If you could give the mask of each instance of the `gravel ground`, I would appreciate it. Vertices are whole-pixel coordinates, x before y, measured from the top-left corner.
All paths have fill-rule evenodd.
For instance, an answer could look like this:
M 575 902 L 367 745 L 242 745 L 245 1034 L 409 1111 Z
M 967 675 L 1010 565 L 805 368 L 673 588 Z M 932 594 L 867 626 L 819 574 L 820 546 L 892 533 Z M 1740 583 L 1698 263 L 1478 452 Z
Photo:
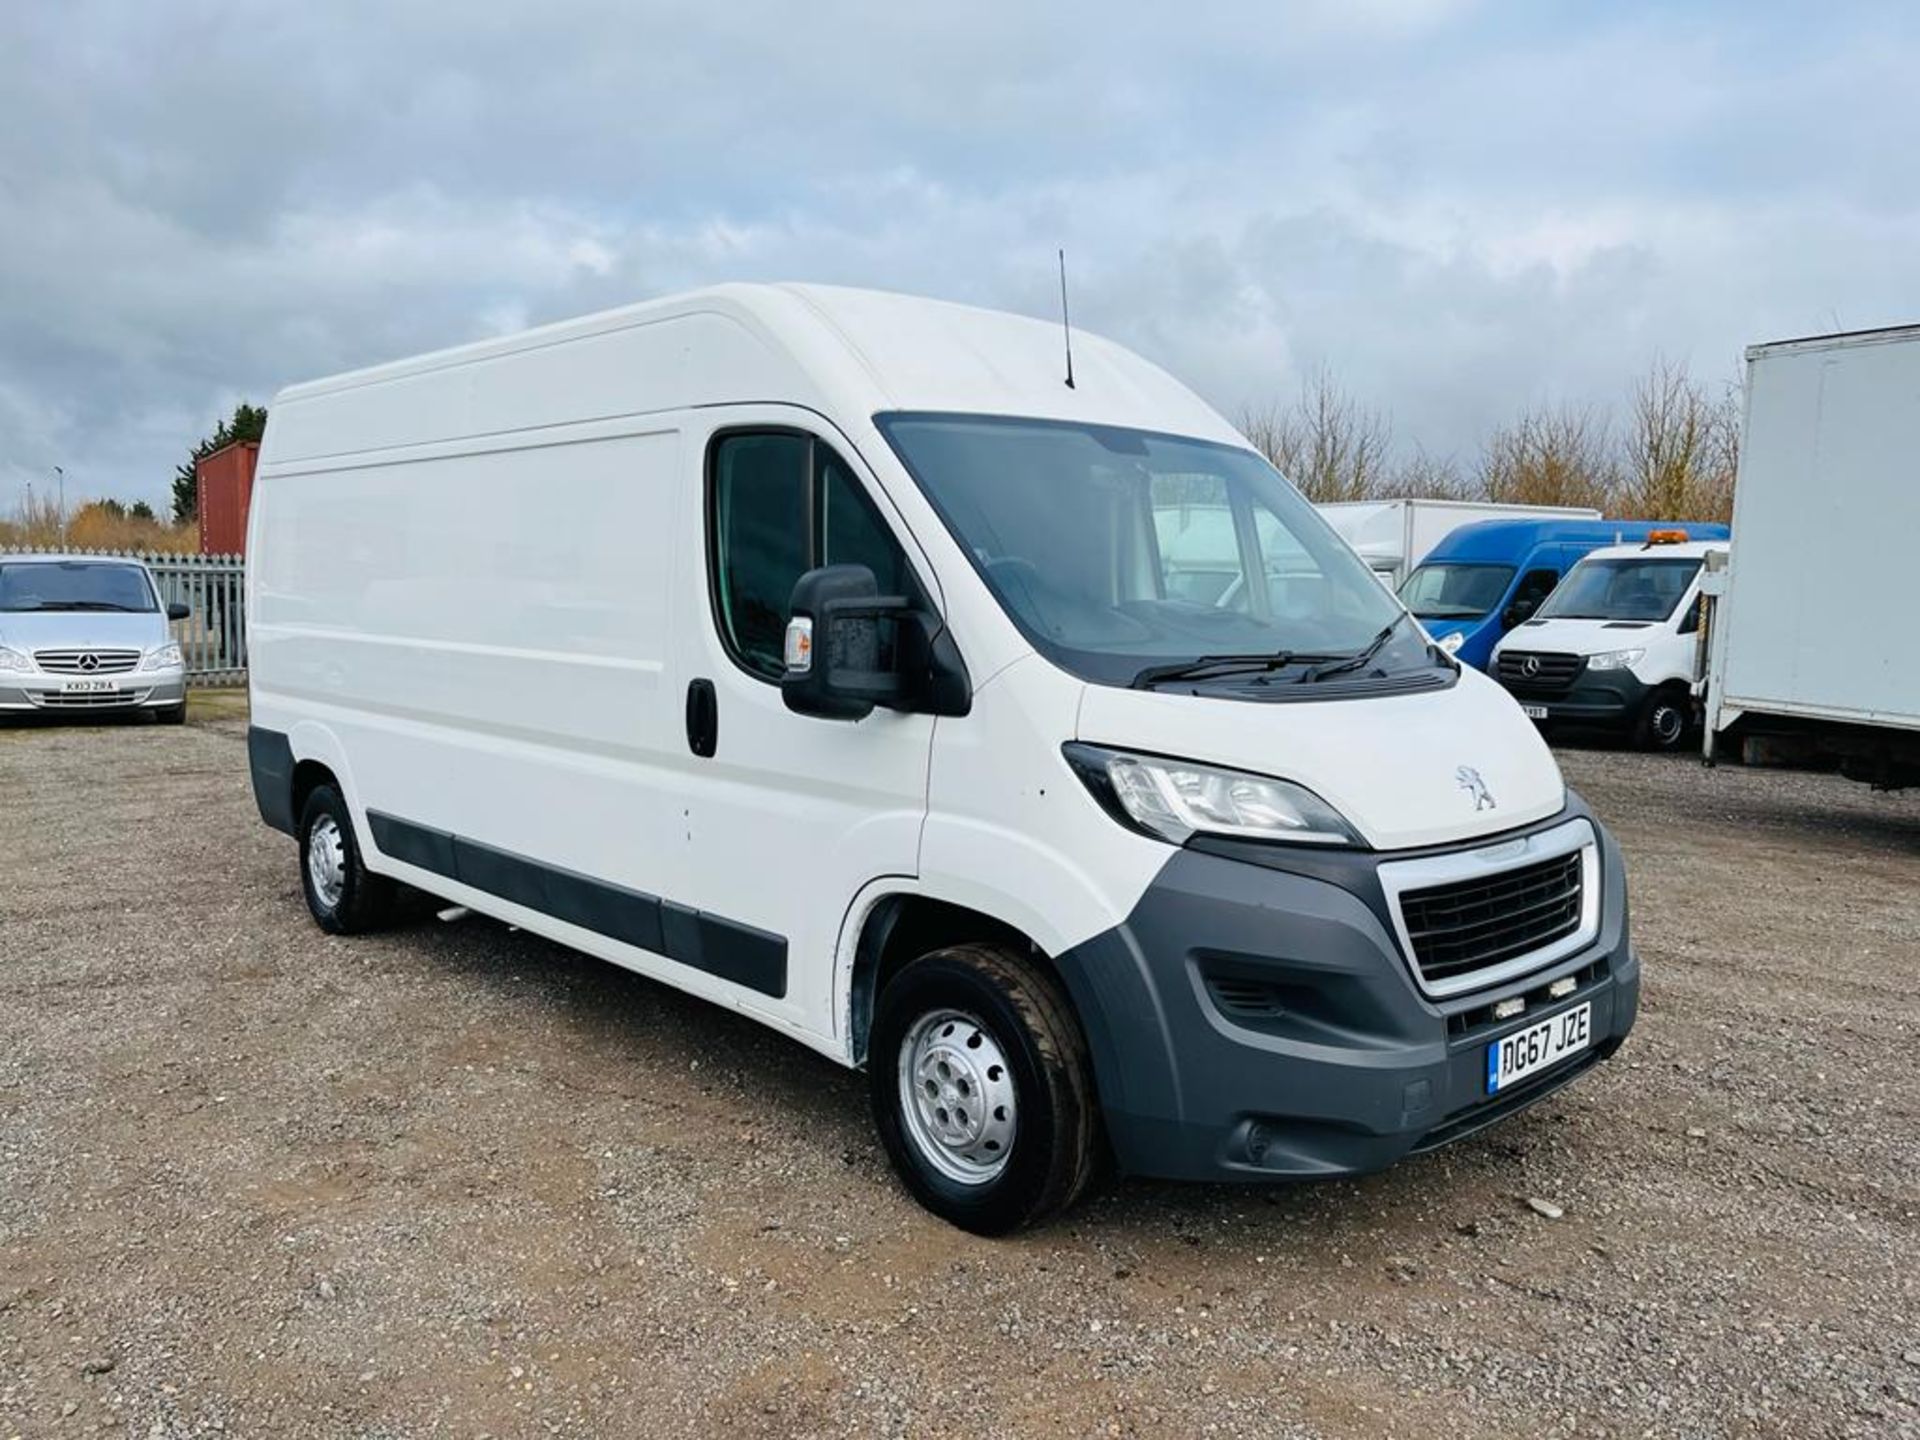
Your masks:
M 620 971 L 480 920 L 344 941 L 323 936 L 304 915 L 290 843 L 256 821 L 245 776 L 243 719 L 230 707 L 187 726 L 0 729 L 0 1437 L 52 1435 L 1260 1435 L 1920 1436 L 1920 1007 L 1920 796 L 1879 796 L 1843 782 L 1593 750 L 1563 751 L 1567 772 L 1626 843 L 1648 991 L 1636 1035 L 1610 1065 L 1494 1132 L 1364 1181 L 1267 1190 L 1123 1183 L 1043 1232 L 991 1243 L 944 1228 L 896 1186 L 869 1128 L 861 1080 L 757 1027 Z

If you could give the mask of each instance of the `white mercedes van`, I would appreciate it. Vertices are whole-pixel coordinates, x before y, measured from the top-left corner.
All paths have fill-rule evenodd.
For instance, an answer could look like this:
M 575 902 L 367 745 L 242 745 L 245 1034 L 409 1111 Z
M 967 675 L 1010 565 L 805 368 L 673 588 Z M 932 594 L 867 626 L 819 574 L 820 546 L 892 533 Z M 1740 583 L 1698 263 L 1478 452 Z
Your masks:
M 1529 717 L 1544 726 L 1560 723 L 1616 729 L 1644 749 L 1680 750 L 1695 725 L 1693 686 L 1700 674 L 1700 575 L 1708 553 L 1728 551 L 1727 541 L 1691 541 L 1684 529 L 1653 530 L 1644 542 L 1597 548 L 1578 562 L 1530 620 L 1505 635 L 1493 650 L 1492 671 Z
M 261 455 L 249 540 L 253 784 L 263 819 L 297 838 L 308 906 L 330 932 L 378 926 L 404 883 L 734 1008 L 870 1076 L 877 1129 L 904 1182 L 929 1209 L 969 1230 L 1003 1233 L 1070 1204 L 1109 1155 L 1121 1172 L 1193 1179 L 1293 1179 L 1365 1172 L 1469 1134 L 1553 1091 L 1616 1050 L 1634 1021 L 1639 983 L 1619 853 L 1507 694 L 1445 656 L 1290 485 L 1193 393 L 1122 347 L 1076 334 L 1069 381 L 1059 325 L 904 296 L 805 286 L 724 286 L 292 388 L 275 397 Z M 1193 582 L 1176 558 L 1225 537 L 1232 575 Z

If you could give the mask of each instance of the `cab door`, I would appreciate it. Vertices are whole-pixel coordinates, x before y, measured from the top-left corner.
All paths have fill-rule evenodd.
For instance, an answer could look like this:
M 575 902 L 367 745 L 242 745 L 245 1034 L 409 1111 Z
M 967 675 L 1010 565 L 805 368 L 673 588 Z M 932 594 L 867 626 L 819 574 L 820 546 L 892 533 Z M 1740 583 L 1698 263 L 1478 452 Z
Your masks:
M 701 500 L 680 533 L 678 594 L 689 622 L 678 626 L 687 726 L 681 825 L 683 893 L 667 908 L 668 948 L 735 986 L 739 1002 L 832 1045 L 842 1040 L 834 998 L 834 960 L 841 927 L 855 893 L 875 877 L 915 875 L 926 803 L 933 717 L 881 709 L 856 722 L 801 716 L 786 709 L 779 686 L 790 595 L 801 573 L 824 564 L 861 563 L 873 569 L 882 594 L 912 594 L 931 604 L 930 570 L 867 467 L 844 436 L 811 412 L 768 405 L 702 412 L 708 427 L 688 447 Z

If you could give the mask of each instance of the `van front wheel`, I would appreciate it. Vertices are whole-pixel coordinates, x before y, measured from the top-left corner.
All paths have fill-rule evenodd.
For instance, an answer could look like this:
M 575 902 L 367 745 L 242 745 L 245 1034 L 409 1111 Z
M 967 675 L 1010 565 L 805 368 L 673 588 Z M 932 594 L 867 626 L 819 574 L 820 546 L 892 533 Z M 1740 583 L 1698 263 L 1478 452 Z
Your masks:
M 1690 696 L 1686 690 L 1676 686 L 1656 691 L 1648 700 L 1638 720 L 1634 737 L 1640 748 L 1658 751 L 1675 751 L 1682 747 L 1692 726 Z
M 347 806 L 332 784 L 317 785 L 305 801 L 299 826 L 301 879 L 305 898 L 315 921 L 330 934 L 355 934 L 379 928 L 390 919 L 395 895 L 394 881 L 368 871 L 362 862 Z
M 931 953 L 908 964 L 887 984 L 877 1003 L 868 1060 L 873 1109 L 882 1141 L 901 1179 L 925 1207 L 962 1229 L 1000 1235 L 1030 1225 L 1070 1205 L 1088 1187 L 1098 1154 L 1098 1119 L 1086 1047 L 1068 1001 L 1052 979 L 1008 947 L 968 943 Z

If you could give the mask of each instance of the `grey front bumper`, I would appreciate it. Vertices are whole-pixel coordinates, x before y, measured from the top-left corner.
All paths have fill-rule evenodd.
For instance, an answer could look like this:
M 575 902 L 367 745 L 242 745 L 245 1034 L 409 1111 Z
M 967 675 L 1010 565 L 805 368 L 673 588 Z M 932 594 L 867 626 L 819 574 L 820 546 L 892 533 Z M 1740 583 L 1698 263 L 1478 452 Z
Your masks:
M 1628 670 L 1596 672 L 1586 671 L 1567 689 L 1545 693 L 1502 682 L 1520 705 L 1544 709 L 1547 721 L 1599 727 L 1631 727 L 1637 722 L 1655 689 Z
M 113 678 L 120 683 L 112 692 L 74 693 L 61 691 L 61 677 L 23 676 L 0 679 L 0 712 L 16 713 L 79 714 L 169 708 L 183 702 L 186 689 L 184 671 L 134 672 Z
M 1600 925 L 1591 944 L 1503 984 L 1439 1000 L 1421 994 L 1396 939 L 1375 870 L 1392 857 L 1351 852 L 1304 854 L 1241 845 L 1176 851 L 1127 922 L 1058 958 L 1087 1034 L 1110 1140 L 1123 1171 L 1177 1179 L 1309 1178 L 1366 1172 L 1470 1133 L 1538 1100 L 1613 1053 L 1634 1024 L 1640 971 L 1628 937 L 1625 880 L 1617 846 L 1596 820 L 1601 876 Z M 1592 1004 L 1592 1039 L 1586 1051 L 1495 1097 L 1485 1094 L 1487 1047 L 1494 1041 L 1579 1003 Z M 1495 1022 L 1490 1007 L 1517 996 L 1527 1003 L 1523 1016 Z M 1270 1010 L 1235 1008 L 1221 998 L 1238 993 L 1270 997 Z M 1539 830 L 1589 812 L 1576 799 Z M 1549 1000 L 1547 986 L 1570 977 L 1573 991 Z

